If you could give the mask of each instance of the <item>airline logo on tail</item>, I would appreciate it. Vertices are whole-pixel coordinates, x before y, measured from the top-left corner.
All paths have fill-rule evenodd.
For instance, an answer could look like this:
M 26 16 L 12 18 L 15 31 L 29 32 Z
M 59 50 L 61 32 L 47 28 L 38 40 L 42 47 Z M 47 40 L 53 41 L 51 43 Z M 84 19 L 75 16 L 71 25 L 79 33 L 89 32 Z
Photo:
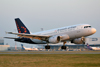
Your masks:
M 25 27 L 22 26 L 20 27 L 24 29 L 24 33 L 28 32 L 27 31 Z
M 19 33 L 21 33 L 21 29 L 23 29 L 24 30 L 23 33 L 27 33 L 27 31 L 25 27 L 21 26 L 21 28 L 19 26 L 17 22 L 16 21 L 17 28 Z
M 29 30 L 27 28 L 22 22 L 19 18 L 16 18 L 15 20 L 18 32 L 19 33 L 25 33 L 30 34 Z

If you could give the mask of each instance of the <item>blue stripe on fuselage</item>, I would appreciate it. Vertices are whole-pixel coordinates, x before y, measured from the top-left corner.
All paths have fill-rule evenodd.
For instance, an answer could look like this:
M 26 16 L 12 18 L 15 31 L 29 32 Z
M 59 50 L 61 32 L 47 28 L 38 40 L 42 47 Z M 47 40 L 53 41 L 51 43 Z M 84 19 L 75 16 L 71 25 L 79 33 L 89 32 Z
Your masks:
M 22 38 L 20 39 L 15 39 L 15 41 L 26 43 L 34 44 L 38 44 L 34 42 L 29 38 Z

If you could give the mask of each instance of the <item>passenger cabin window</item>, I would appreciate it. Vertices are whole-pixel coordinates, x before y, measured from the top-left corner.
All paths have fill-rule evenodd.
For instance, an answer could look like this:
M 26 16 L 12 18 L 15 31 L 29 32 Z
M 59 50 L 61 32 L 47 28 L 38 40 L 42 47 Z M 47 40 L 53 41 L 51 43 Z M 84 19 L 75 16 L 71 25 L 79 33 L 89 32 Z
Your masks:
M 91 26 L 84 26 L 84 28 L 91 28 Z

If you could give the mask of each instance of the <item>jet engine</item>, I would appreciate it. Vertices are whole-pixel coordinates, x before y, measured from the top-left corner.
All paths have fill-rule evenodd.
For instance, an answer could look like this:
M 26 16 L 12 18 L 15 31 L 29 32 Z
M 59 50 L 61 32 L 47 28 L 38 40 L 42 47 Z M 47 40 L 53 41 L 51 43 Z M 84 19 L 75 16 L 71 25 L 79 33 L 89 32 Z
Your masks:
M 49 38 L 48 41 L 50 43 L 59 43 L 60 41 L 60 36 L 53 36 Z
M 75 39 L 71 41 L 71 43 L 80 44 L 85 44 L 85 38 L 84 37 L 80 37 L 82 38 Z

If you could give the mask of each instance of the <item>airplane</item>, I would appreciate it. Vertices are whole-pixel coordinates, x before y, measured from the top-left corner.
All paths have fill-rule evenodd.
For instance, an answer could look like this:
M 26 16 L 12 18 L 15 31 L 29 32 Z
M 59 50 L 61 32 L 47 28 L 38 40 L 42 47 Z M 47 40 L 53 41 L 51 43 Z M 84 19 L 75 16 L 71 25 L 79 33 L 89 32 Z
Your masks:
M 86 24 L 80 24 L 69 26 L 58 28 L 44 31 L 33 33 L 31 33 L 28 29 L 19 18 L 15 18 L 15 22 L 17 27 L 18 33 L 8 32 L 6 33 L 11 34 L 13 34 L 18 36 L 18 38 L 10 37 L 5 37 L 3 38 L 15 39 L 15 41 L 26 43 L 35 44 L 47 44 L 45 47 L 45 49 L 50 49 L 49 43 L 50 45 L 51 43 L 54 44 L 61 42 L 63 42 L 63 46 L 61 46 L 61 49 L 66 49 L 65 43 L 67 42 L 65 41 L 71 41 L 71 43 L 80 44 L 85 44 L 85 37 L 89 36 L 95 33 L 96 33 L 96 29 L 91 26 L 92 25 Z
M 21 44 L 22 48 L 22 50 L 33 51 L 38 51 L 38 49 L 36 48 L 27 48 L 22 45 L 24 44 Z
M 92 50 L 100 50 L 100 47 L 92 47 L 87 44 L 87 49 Z

